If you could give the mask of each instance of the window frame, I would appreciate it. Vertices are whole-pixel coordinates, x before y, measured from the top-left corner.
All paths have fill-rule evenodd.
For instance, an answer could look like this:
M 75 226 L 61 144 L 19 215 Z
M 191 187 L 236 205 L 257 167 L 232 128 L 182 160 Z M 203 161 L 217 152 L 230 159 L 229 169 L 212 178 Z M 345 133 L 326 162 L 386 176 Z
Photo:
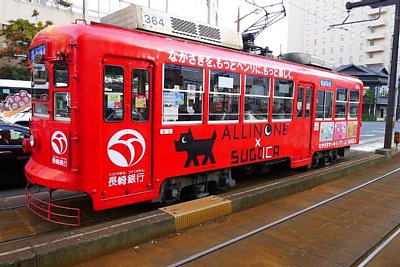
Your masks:
M 161 119 L 162 125 L 179 125 L 183 124 L 190 125 L 203 124 L 205 117 L 204 101 L 205 97 L 205 75 L 206 71 L 205 68 L 190 66 L 183 65 L 174 63 L 163 63 L 162 68 L 162 86 L 161 115 Z M 189 94 L 187 93 L 199 94 L 202 100 L 200 105 L 201 109 L 200 114 L 194 114 L 200 116 L 200 120 L 185 120 L 181 121 L 177 120 L 169 121 L 164 120 L 164 92 L 175 92 L 184 93 Z M 186 89 L 175 89 L 165 88 L 165 69 L 167 65 L 176 66 L 183 68 L 194 69 L 201 70 L 202 74 L 202 88 L 198 91 L 193 91 Z M 167 117 L 174 114 L 167 114 Z M 179 112 L 178 112 L 176 116 L 179 116 Z
M 304 108 L 305 112 L 305 117 L 306 119 L 310 119 L 312 115 L 311 113 L 312 108 L 313 94 L 313 89 L 310 87 L 305 87 L 305 93 L 306 107 Z
M 56 61 L 53 65 L 53 82 L 53 86 L 56 88 L 65 88 L 69 87 L 69 66 L 67 62 L 65 61 Z M 66 85 L 57 85 L 56 78 L 56 73 L 55 68 L 58 64 L 59 65 L 63 63 L 65 67 L 66 66 L 67 77 L 67 81 Z
M 221 70 L 209 69 L 209 76 L 208 97 L 208 107 L 207 120 L 209 124 L 220 124 L 233 123 L 237 123 L 240 121 L 241 113 L 241 106 L 242 84 L 242 74 L 238 72 L 229 71 Z M 238 108 L 237 119 L 231 120 L 218 120 L 210 119 L 210 116 L 215 115 L 217 114 L 211 114 L 211 109 L 210 107 L 212 103 L 210 99 L 212 95 L 213 96 L 217 96 L 215 95 L 225 95 L 231 97 L 238 97 Z M 234 74 L 238 75 L 239 79 L 239 89 L 237 93 L 216 92 L 212 92 L 211 89 L 212 72 L 222 72 L 230 74 Z M 232 113 L 231 113 L 227 113 L 224 115 L 236 115 Z
M 71 101 L 71 93 L 69 92 L 57 91 L 59 92 L 54 92 L 53 102 L 54 104 L 54 108 L 53 117 L 55 121 L 63 121 L 67 122 L 71 121 L 70 105 Z M 69 108 L 68 117 L 59 117 L 55 116 L 58 114 L 57 104 L 57 100 L 56 102 L 57 95 L 61 95 L 59 94 L 65 94 L 69 95 L 69 107 L 67 103 L 67 107 Z
M 343 88 L 337 87 L 339 88 L 336 88 L 335 108 L 335 114 L 334 119 L 337 120 L 346 120 L 346 119 L 348 115 L 348 106 L 349 92 L 348 88 Z M 344 104 L 345 108 L 345 112 L 343 116 L 338 117 L 337 108 L 338 103 L 342 105 Z M 345 90 L 345 94 L 346 98 L 345 100 L 338 100 L 339 94 L 339 90 Z
M 334 116 L 333 112 L 334 98 L 334 92 L 326 90 L 320 89 L 318 89 L 316 95 L 317 98 L 315 102 L 316 102 L 315 107 L 315 120 L 322 121 L 324 121 L 333 120 Z M 321 117 L 317 117 L 317 109 L 319 105 L 318 104 L 318 96 L 320 92 L 323 92 L 322 118 Z M 331 116 L 329 117 L 325 117 L 327 109 L 326 110 L 327 97 L 327 93 L 331 94 Z
M 301 119 L 305 117 L 305 116 L 304 112 L 305 114 L 304 99 L 305 101 L 304 96 L 305 90 L 304 86 L 299 85 L 298 87 L 297 85 L 297 89 L 296 106 L 296 119 Z M 300 105 L 300 110 L 299 108 Z M 301 90 L 301 94 L 300 92 Z
M 294 80 L 288 80 L 276 78 L 273 79 L 273 83 L 272 107 L 272 121 L 293 121 L 294 102 L 295 100 L 294 99 L 296 84 Z M 290 119 L 288 118 L 276 118 L 276 116 L 281 116 L 283 115 L 278 115 L 282 113 L 274 113 L 274 107 L 276 98 L 277 99 L 283 99 L 284 102 L 283 103 L 285 104 L 285 101 L 287 100 L 291 101 L 291 112 Z M 276 81 L 283 81 L 292 82 L 292 90 L 291 95 L 290 97 L 284 96 L 286 97 L 281 96 L 277 96 L 275 95 L 275 91 Z M 283 116 L 287 116 L 284 114 L 287 112 L 285 112 L 284 111 Z M 285 106 L 285 105 L 284 106 L 283 104 L 283 109 Z
M 50 111 L 50 102 L 49 104 L 50 96 L 50 92 L 49 73 L 49 69 L 45 63 L 33 63 L 33 68 L 31 77 L 32 81 L 31 94 L 31 99 L 33 114 L 34 117 L 50 118 L 49 109 Z M 35 82 L 35 67 L 40 67 L 45 69 L 45 82 L 37 84 Z M 36 90 L 45 90 L 45 92 L 37 95 Z M 43 108 L 43 110 L 39 110 Z
M 350 89 L 349 92 L 349 105 L 348 120 L 357 120 L 359 115 L 360 101 L 361 97 L 360 90 L 354 89 Z M 351 111 L 352 105 L 356 104 L 357 108 L 356 110 L 357 110 L 356 116 L 354 117 L 350 116 L 352 115 Z M 352 101 L 351 98 L 351 93 L 353 92 L 357 92 L 358 96 L 358 101 Z
M 107 64 L 103 66 L 103 73 L 102 78 L 103 91 L 102 95 L 103 101 L 102 109 L 103 115 L 103 121 L 107 123 L 120 123 L 124 121 L 125 117 L 124 106 L 125 102 L 124 100 L 125 94 L 125 90 L 126 76 L 125 78 L 126 71 L 124 67 L 120 65 L 112 64 Z M 115 92 L 115 94 L 123 95 L 122 96 L 122 101 L 120 109 L 122 110 L 122 116 L 117 120 L 106 120 L 112 115 L 110 114 L 107 118 L 106 113 L 107 115 L 107 110 L 105 98 L 108 94 L 105 93 L 108 92 L 104 89 L 106 89 L 105 76 L 107 66 L 108 67 L 116 67 L 122 69 L 123 73 L 122 75 L 123 79 L 122 86 L 122 93 Z M 115 109 L 114 112 L 117 110 L 119 109 Z
M 270 109 L 271 89 L 271 78 L 266 76 L 250 75 L 245 74 L 244 77 L 245 84 L 244 89 L 244 103 L 243 122 L 245 123 L 264 122 L 268 122 L 270 119 Z M 267 108 L 266 119 L 257 119 L 257 117 L 253 116 L 256 119 L 246 119 L 246 111 L 247 113 L 246 106 L 246 98 L 248 97 L 261 99 L 266 99 L 268 104 Z M 268 87 L 268 93 L 267 95 L 263 95 L 247 94 L 247 78 L 249 77 L 256 77 L 261 79 L 265 79 Z M 266 89 L 264 88 L 263 92 Z
M 144 122 L 148 122 L 150 118 L 151 104 L 151 79 L 150 72 L 148 69 L 140 68 L 132 68 L 129 73 L 130 77 L 130 89 L 129 87 L 130 94 L 131 108 L 130 112 L 131 114 L 130 118 L 131 122 L 140 123 Z M 142 120 L 135 120 L 133 117 L 133 112 L 134 110 L 138 113 L 140 118 L 140 111 L 136 106 L 136 98 L 134 98 L 133 86 L 134 72 L 136 71 L 147 72 L 147 77 L 148 87 L 146 92 L 146 85 L 145 83 L 144 94 L 140 94 L 139 89 L 140 91 L 140 85 L 138 82 L 138 89 L 137 96 L 144 96 L 146 99 L 146 103 L 145 112 L 147 112 L 146 117 Z M 146 96 L 147 93 L 147 98 Z

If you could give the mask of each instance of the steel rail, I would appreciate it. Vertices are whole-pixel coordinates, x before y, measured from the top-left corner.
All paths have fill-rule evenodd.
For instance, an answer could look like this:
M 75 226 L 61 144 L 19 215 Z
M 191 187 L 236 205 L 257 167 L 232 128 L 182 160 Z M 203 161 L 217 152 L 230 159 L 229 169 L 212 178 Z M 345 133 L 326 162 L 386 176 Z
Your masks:
M 216 251 L 222 248 L 230 245 L 267 229 L 289 220 L 297 216 L 305 213 L 320 206 L 344 196 L 380 180 L 397 172 L 400 171 L 400 167 L 396 169 L 378 177 L 374 179 L 352 188 L 346 191 L 312 205 L 299 211 L 268 224 L 232 239 L 195 254 L 191 256 L 167 266 L 172 267 L 180 266 L 187 263 L 191 262 L 199 258 Z
M 380 253 L 384 248 L 400 234 L 400 228 L 399 228 L 387 238 L 386 238 L 384 242 L 374 249 L 362 262 L 357 265 L 357 267 L 363 267 L 365 266 L 372 261 L 374 257 Z

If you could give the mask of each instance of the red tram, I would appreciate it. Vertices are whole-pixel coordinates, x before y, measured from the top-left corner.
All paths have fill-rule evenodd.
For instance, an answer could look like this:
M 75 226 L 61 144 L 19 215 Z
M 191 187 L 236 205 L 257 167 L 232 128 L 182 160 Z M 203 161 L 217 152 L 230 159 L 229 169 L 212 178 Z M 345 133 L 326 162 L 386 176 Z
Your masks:
M 310 165 L 316 166 L 334 161 L 350 146 L 359 142 L 361 107 L 363 84 L 358 79 L 324 70 L 224 48 L 158 34 L 101 24 L 78 23 L 69 25 L 53 26 L 42 30 L 33 40 L 29 54 L 32 65 L 32 114 L 30 142 L 25 142 L 26 148 L 31 150 L 32 156 L 25 168 L 27 180 L 27 207 L 38 215 L 52 222 L 74 225 L 79 224 L 79 210 L 54 205 L 51 201 L 38 198 L 34 189 L 38 185 L 48 188 L 50 193 L 58 189 L 84 192 L 92 198 L 94 211 L 145 201 L 169 202 L 179 199 L 184 192 L 199 197 L 207 195 L 209 190 L 235 186 L 230 169 L 240 166 L 250 171 L 257 165 L 266 171 L 276 161 L 288 160 L 293 168 Z

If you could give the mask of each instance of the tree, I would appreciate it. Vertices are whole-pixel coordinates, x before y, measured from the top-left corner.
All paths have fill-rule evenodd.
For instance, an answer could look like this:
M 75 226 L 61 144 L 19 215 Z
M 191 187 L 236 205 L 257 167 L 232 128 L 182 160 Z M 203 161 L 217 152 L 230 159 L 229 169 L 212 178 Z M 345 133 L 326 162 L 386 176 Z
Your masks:
M 30 79 L 30 75 L 29 70 L 26 66 L 13 66 L 8 64 L 0 68 L 0 79 L 22 80 L 28 80 Z
M 368 114 L 371 115 L 371 105 L 374 105 L 376 102 L 375 91 L 371 89 L 367 89 L 363 97 L 363 103 L 368 105 Z
M 5 47 L 0 50 L 0 58 L 6 58 L 10 61 L 14 59 L 18 59 L 22 57 L 22 59 L 20 59 L 20 63 L 27 64 L 27 60 L 28 48 L 31 42 L 34 37 L 39 31 L 52 24 L 52 22 L 48 21 L 44 24 L 40 21 L 37 24 L 31 23 L 27 20 L 23 19 L 16 20 L 10 20 L 8 24 L 1 34 L 4 38 Z
M 4 70 L 8 73 L 27 73 L 21 70 L 21 66 L 27 67 L 29 63 L 27 58 L 29 46 L 31 43 L 35 35 L 41 30 L 50 25 L 52 25 L 52 21 L 47 21 L 43 24 L 40 20 L 37 24 L 31 23 L 27 20 L 23 19 L 16 20 L 10 20 L 9 23 L 0 35 L 4 37 L 4 42 L 5 46 L 0 48 L 0 59 L 4 59 L 13 64 L 1 68 L 2 73 Z M 14 65 L 21 65 L 19 67 Z M 29 80 L 29 74 L 28 77 Z

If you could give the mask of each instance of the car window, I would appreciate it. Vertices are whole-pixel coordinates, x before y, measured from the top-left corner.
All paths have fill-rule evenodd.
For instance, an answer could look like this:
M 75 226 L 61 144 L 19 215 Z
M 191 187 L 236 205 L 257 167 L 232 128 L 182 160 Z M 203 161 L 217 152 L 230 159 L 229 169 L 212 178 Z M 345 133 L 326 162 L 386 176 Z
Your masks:
M 16 130 L 12 129 L 0 129 L 0 145 L 21 145 L 24 138 L 28 138 L 29 137 L 28 134 L 24 133 L 21 131 Z
M 6 145 L 10 143 L 10 131 L 5 129 L 1 129 L 3 130 L 0 130 L 0 145 Z

